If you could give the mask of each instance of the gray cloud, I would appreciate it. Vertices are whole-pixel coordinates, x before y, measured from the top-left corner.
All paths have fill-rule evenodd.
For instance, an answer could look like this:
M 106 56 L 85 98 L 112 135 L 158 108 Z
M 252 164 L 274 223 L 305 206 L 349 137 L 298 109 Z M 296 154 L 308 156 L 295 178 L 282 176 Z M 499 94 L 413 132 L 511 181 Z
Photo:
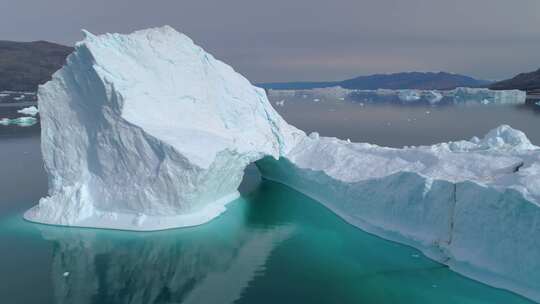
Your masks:
M 156 0 L 152 1 L 132 0 L 0 0 L 0 40 L 49 40 L 71 45 L 81 38 L 80 29 L 85 28 L 95 33 L 114 32 L 128 32 L 137 29 L 168 24 L 189 35 L 199 44 L 243 73 L 253 81 L 330 80 L 380 72 L 393 72 L 409 70 L 446 70 L 491 79 L 506 78 L 518 72 L 532 70 L 540 66 L 540 1 L 536 0 L 345 0 L 275 0 L 271 1 L 245 0 L 204 0 L 190 1 Z

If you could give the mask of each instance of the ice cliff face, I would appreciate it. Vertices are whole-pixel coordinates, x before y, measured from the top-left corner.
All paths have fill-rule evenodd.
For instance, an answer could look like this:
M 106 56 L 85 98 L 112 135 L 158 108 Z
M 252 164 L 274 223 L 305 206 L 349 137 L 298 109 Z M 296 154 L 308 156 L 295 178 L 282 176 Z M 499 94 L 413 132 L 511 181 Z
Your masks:
M 32 116 L 36 116 L 39 112 L 38 108 L 34 106 L 30 106 L 17 111 L 17 113 L 19 113 Z
M 540 228 L 540 148 L 532 145 L 524 134 L 507 126 L 500 126 L 487 134 L 484 138 L 402 149 L 396 149 L 361 143 L 352 143 L 334 138 L 319 137 L 314 135 L 305 138 L 280 161 L 265 159 L 257 163 L 263 176 L 285 184 L 316 199 L 350 223 L 374 234 L 419 248 L 429 256 L 468 276 L 498 287 L 509 289 L 540 301 L 540 243 L 538 239 Z
M 129 35 L 111 34 L 95 36 L 87 32 L 85 40 L 79 43 L 63 68 L 55 74 L 52 80 L 39 89 L 42 130 L 42 149 L 50 183 L 49 195 L 24 216 L 29 220 L 54 224 L 140 230 L 152 230 L 200 224 L 211 219 L 224 210 L 224 204 L 234 199 L 246 165 L 266 156 L 277 158 L 290 150 L 296 138 L 303 133 L 286 124 L 270 105 L 263 90 L 253 86 L 243 77 L 221 61 L 215 59 L 186 36 L 169 27 L 139 31 Z

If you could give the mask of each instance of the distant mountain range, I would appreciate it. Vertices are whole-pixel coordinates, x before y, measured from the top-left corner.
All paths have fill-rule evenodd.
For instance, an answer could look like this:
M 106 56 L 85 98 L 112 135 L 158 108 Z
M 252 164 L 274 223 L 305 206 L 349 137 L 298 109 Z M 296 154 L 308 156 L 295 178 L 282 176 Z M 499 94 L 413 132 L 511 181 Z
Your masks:
M 0 91 L 36 91 L 39 84 L 42 84 L 48 81 L 53 73 L 59 69 L 63 64 L 67 55 L 74 51 L 72 47 L 65 46 L 44 41 L 28 42 L 22 42 L 0 41 Z
M 496 90 L 500 90 L 517 89 L 527 91 L 536 91 L 540 90 L 540 69 L 532 72 L 519 74 L 513 78 L 494 83 L 489 88 Z
M 268 89 L 283 89 L 283 90 L 320 88 L 338 86 L 349 89 L 363 89 L 367 90 L 384 89 L 452 89 L 458 87 L 487 87 L 498 90 L 507 89 L 517 89 L 530 91 L 535 90 L 540 90 L 540 69 L 533 72 L 519 74 L 514 78 L 494 83 L 489 81 L 476 79 L 468 76 L 443 72 L 411 72 L 362 76 L 342 81 L 314 82 L 258 83 L 257 86 Z M 45 41 L 25 42 L 0 41 L 0 91 L 36 91 L 39 84 L 43 84 L 49 80 L 54 72 L 61 68 L 67 56 L 73 51 L 72 47 L 57 44 Z
M 443 72 L 433 73 L 435 72 L 403 72 L 405 73 L 383 74 L 379 74 L 366 76 L 362 76 L 347 80 L 332 82 L 299 82 L 277 83 L 262 83 L 257 85 L 263 88 L 270 89 L 276 89 L 291 90 L 320 88 L 338 86 L 349 89 L 367 90 L 386 89 L 422 89 L 426 90 L 433 89 L 438 89 L 442 90 L 449 89 L 453 89 L 457 87 L 487 87 L 492 82 L 484 80 L 479 80 L 468 76 Z

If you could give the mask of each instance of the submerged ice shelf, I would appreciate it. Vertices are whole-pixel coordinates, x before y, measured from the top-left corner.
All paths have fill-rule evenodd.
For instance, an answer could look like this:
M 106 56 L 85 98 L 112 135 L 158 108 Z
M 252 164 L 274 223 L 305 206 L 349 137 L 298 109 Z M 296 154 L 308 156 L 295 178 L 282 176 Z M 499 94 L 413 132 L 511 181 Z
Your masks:
M 521 132 L 503 125 L 481 138 L 430 146 L 395 149 L 319 136 L 315 132 L 309 136 L 285 122 L 271 106 L 263 90 L 253 86 L 241 75 L 197 46 L 186 36 L 169 27 L 134 32 L 128 35 L 110 34 L 95 36 L 89 33 L 50 82 L 39 88 L 40 115 L 42 126 L 42 151 L 50 182 L 49 196 L 41 199 L 38 205 L 24 214 L 27 220 L 50 224 L 134 230 L 155 230 L 196 225 L 209 221 L 224 211 L 227 203 L 238 197 L 237 189 L 247 164 L 256 163 L 264 177 L 281 182 L 315 198 L 349 222 L 373 233 L 418 247 L 432 257 L 460 272 L 496 286 L 507 288 L 540 301 L 540 244 L 536 237 L 540 232 L 540 150 Z M 453 97 L 488 94 L 505 102 L 517 102 L 519 94 L 480 90 L 456 89 Z M 400 98 L 409 102 L 425 98 L 438 103 L 448 93 L 403 91 Z

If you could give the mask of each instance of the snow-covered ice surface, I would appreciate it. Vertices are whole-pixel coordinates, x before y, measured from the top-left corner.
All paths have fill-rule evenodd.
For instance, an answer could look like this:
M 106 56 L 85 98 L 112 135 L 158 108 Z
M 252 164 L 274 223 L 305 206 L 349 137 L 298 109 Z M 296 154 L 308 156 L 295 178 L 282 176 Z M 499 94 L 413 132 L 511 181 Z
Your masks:
M 39 112 L 38 108 L 34 106 L 30 106 L 17 111 L 19 113 L 27 115 L 36 116 Z
M 422 249 L 429 256 L 468 276 L 498 287 L 509 289 L 536 300 L 540 300 L 540 224 L 540 148 L 532 145 L 523 133 L 504 125 L 489 132 L 484 138 L 402 149 L 387 148 L 365 143 L 352 143 L 334 138 L 320 137 L 316 133 L 306 137 L 284 158 L 278 161 L 265 159 L 257 163 L 264 177 L 288 185 L 316 199 L 350 223 L 375 234 Z
M 281 182 L 315 198 L 349 222 L 375 234 L 414 246 L 459 272 L 493 285 L 509 289 L 540 301 L 540 205 L 540 150 L 521 132 L 504 125 L 492 131 L 483 138 L 427 146 L 396 149 L 323 137 L 314 132 L 309 136 L 286 123 L 271 106 L 263 90 L 257 88 L 227 65 L 215 59 L 185 36 L 168 27 L 139 31 L 128 35 L 110 34 L 95 36 L 89 33 L 68 58 L 67 65 L 54 75 L 52 80 L 39 89 L 40 114 L 42 125 L 42 150 L 49 179 L 49 196 L 40 200 L 38 205 L 24 214 L 27 220 L 51 224 L 136 230 L 154 230 L 202 224 L 223 213 L 226 204 L 238 196 L 237 189 L 247 165 L 255 161 L 264 177 Z M 499 100 L 496 92 L 479 89 L 458 89 L 448 92 L 376 91 L 380 96 L 401 94 L 403 100 L 414 101 L 419 97 L 438 102 L 450 94 L 457 98 L 517 103 L 521 93 L 510 92 Z M 301 92 L 302 98 L 318 99 L 306 92 Z M 331 94 L 341 94 L 342 90 L 334 88 Z
M 77 44 L 74 53 L 70 55 L 65 66 L 53 76 L 52 80 L 38 89 L 42 129 L 42 148 L 46 170 L 49 176 L 49 196 L 40 200 L 39 204 L 24 215 L 26 219 L 38 222 L 63 225 L 137 230 L 153 230 L 196 225 L 209 221 L 225 210 L 225 204 L 238 197 L 237 189 L 242 179 L 244 169 L 248 164 L 266 156 L 279 157 L 292 148 L 296 137 L 303 136 L 302 132 L 288 125 L 271 106 L 263 90 L 252 86 L 250 82 L 227 65 L 211 56 L 186 36 L 168 26 L 140 31 L 128 35 L 110 34 L 95 36 L 87 32 L 85 40 Z
M 483 88 L 458 88 L 451 90 L 391 90 L 387 89 L 371 90 L 352 90 L 339 87 L 332 87 L 328 88 L 323 88 L 304 90 L 269 90 L 269 96 L 277 98 L 288 98 L 301 96 L 320 97 L 324 99 L 336 100 L 342 100 L 346 99 L 356 101 L 381 102 L 399 102 L 407 104 L 416 103 L 425 103 L 434 105 L 441 104 L 496 104 L 500 105 L 517 104 L 524 104 L 526 101 L 526 92 L 518 90 L 508 90 L 496 91 Z

